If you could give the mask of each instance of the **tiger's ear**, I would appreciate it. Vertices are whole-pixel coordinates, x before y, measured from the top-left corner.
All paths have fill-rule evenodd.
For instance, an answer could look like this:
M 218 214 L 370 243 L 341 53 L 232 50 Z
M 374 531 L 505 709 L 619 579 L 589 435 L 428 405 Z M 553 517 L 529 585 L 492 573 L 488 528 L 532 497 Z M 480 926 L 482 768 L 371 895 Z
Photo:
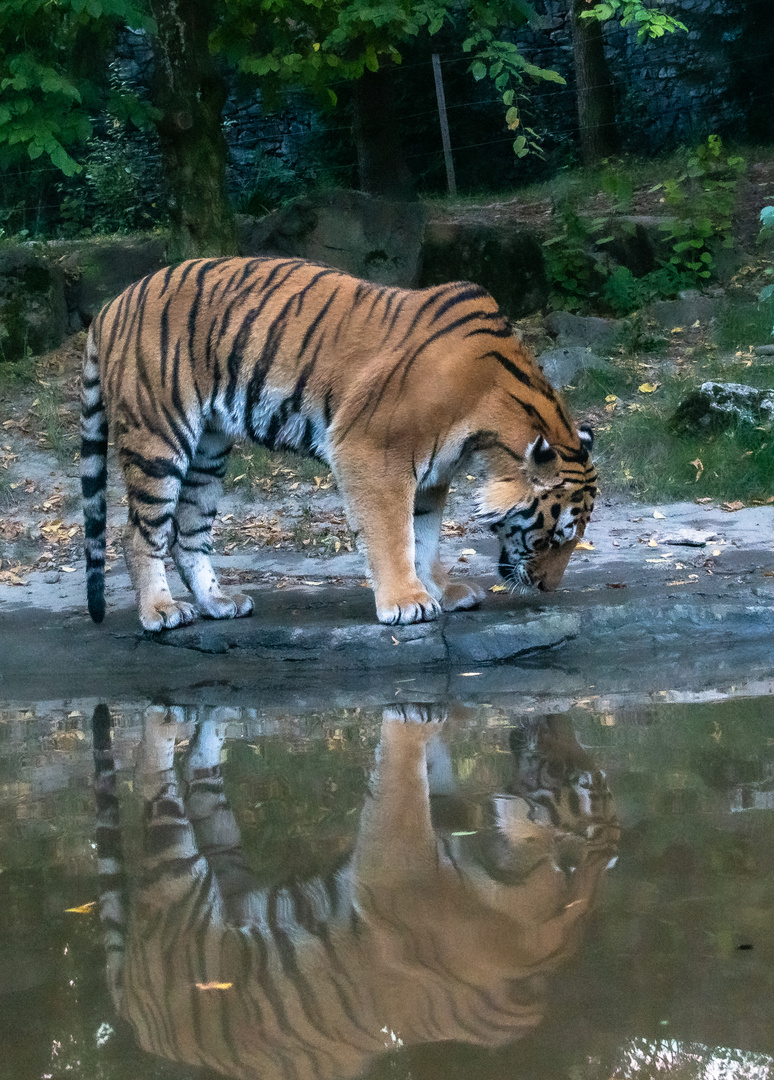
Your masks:
M 594 433 L 592 428 L 586 424 L 578 426 L 578 433 L 581 444 L 589 453 L 593 447 L 594 439 Z
M 527 446 L 524 457 L 523 471 L 534 481 L 540 482 L 554 476 L 557 470 L 558 455 L 543 436 L 539 436 Z

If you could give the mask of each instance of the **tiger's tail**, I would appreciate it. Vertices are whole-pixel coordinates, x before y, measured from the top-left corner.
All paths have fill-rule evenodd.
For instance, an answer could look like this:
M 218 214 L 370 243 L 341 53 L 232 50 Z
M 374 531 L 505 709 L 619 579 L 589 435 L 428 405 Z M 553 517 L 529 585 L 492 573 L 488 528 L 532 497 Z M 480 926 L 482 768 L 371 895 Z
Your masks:
M 88 611 L 97 624 L 102 621 L 105 613 L 104 582 L 106 539 L 106 503 L 108 426 L 99 373 L 99 355 L 93 324 L 88 335 L 84 356 L 81 401 L 81 454 L 80 463 L 81 485 L 85 524 L 85 549 Z
M 112 744 L 110 711 L 105 704 L 97 704 L 92 719 L 93 751 L 95 771 L 94 785 L 96 802 L 96 843 L 99 879 L 99 913 L 106 954 L 106 971 L 108 985 L 115 1008 L 120 1012 L 123 994 L 122 990 L 126 933 L 125 900 L 125 872 L 121 839 L 115 763 Z

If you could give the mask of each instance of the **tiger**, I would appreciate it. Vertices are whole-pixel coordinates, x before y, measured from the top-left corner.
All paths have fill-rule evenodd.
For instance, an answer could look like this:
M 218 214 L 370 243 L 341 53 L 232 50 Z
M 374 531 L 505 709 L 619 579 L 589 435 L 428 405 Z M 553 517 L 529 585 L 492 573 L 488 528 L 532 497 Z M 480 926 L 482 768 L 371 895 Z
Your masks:
M 435 620 L 441 612 L 475 608 L 486 596 L 478 583 L 453 578 L 439 560 L 439 541 L 444 507 L 454 473 L 475 459 L 485 478 L 477 512 L 500 540 L 499 570 L 515 589 L 555 589 L 589 519 L 597 490 L 590 427 L 577 426 L 489 292 L 477 285 L 462 281 L 416 290 L 374 285 L 336 269 L 295 258 L 256 257 L 189 260 L 152 274 L 133 284 L 101 310 L 88 330 L 82 376 L 80 471 L 84 511 L 88 611 L 97 623 L 105 617 L 107 445 L 110 430 L 126 483 L 128 506 L 124 551 L 143 629 L 153 631 L 190 624 L 198 614 L 212 619 L 250 616 L 254 606 L 249 595 L 224 595 L 212 565 L 212 528 L 230 449 L 237 440 L 316 457 L 331 469 L 367 564 L 379 622 L 390 625 Z M 172 599 L 163 560 L 169 553 L 194 602 Z
M 237 823 L 227 800 L 220 763 L 228 710 L 218 709 L 198 720 L 181 768 L 175 770 L 175 742 L 190 729 L 179 722 L 183 709 L 153 705 L 146 710 L 131 796 L 142 800 L 142 845 L 125 843 L 136 855 L 124 866 L 109 709 L 98 705 L 93 722 L 97 809 L 97 852 L 102 879 L 100 911 L 107 951 L 107 980 L 115 1007 L 144 1051 L 186 1066 L 203 1066 L 239 1080 L 345 1080 L 359 1076 L 388 1048 L 454 1040 L 482 1047 L 500 1047 L 527 1034 L 541 1022 L 547 1006 L 547 979 L 576 948 L 608 867 L 615 861 L 619 829 L 605 777 L 555 718 L 534 724 L 512 744 L 513 783 L 492 798 L 490 829 L 436 828 L 431 808 L 434 796 L 465 802 L 450 780 L 450 756 L 441 738 L 447 712 L 439 706 L 407 705 L 384 708 L 375 764 L 350 858 L 332 874 L 270 887 L 261 886 L 246 863 Z

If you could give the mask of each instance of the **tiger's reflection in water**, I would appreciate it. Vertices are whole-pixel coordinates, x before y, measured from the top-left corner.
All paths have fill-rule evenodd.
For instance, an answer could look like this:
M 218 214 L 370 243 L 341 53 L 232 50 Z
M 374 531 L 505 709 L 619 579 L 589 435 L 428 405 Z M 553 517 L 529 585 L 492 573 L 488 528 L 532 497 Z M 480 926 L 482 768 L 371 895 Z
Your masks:
M 101 913 L 107 949 L 108 981 L 118 1014 L 128 1020 L 140 1045 L 152 1054 L 247 1080 L 324 1080 L 359 1076 L 385 1046 L 455 1040 L 493 1048 L 517 1039 L 539 1024 L 545 1008 L 546 976 L 574 950 L 606 869 L 614 861 L 619 830 L 604 775 L 595 769 L 563 720 L 554 717 L 510 732 L 513 775 L 508 790 L 492 797 L 493 828 L 475 831 L 432 826 L 430 796 L 434 788 L 452 816 L 465 805 L 456 793 L 449 752 L 441 737 L 445 715 L 438 707 L 412 706 L 384 709 L 379 746 L 352 856 L 335 875 L 277 888 L 259 888 L 243 857 L 238 827 L 225 795 L 220 764 L 225 725 L 213 718 L 198 721 L 179 778 L 172 763 L 179 710 L 152 707 L 146 711 L 133 788 L 143 802 L 143 851 L 124 876 L 108 710 L 100 705 L 94 715 L 99 860 L 102 879 Z

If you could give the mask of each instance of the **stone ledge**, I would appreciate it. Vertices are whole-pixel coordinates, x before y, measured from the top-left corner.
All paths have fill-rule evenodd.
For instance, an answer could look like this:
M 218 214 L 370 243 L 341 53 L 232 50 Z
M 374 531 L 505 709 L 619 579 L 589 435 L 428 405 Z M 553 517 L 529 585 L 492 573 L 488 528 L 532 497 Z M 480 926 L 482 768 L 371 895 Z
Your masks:
M 353 669 L 384 670 L 449 665 L 455 667 L 471 664 L 492 664 L 505 662 L 539 650 L 552 648 L 576 636 L 580 628 L 580 616 L 573 612 L 549 613 L 519 612 L 512 615 L 499 611 L 456 614 L 442 617 L 436 622 L 394 627 L 343 619 L 333 620 L 323 612 L 306 613 L 305 621 L 292 625 L 265 621 L 260 615 L 227 623 L 198 622 L 188 627 L 149 636 L 165 646 L 213 654 L 236 652 L 264 660 L 337 670 Z

